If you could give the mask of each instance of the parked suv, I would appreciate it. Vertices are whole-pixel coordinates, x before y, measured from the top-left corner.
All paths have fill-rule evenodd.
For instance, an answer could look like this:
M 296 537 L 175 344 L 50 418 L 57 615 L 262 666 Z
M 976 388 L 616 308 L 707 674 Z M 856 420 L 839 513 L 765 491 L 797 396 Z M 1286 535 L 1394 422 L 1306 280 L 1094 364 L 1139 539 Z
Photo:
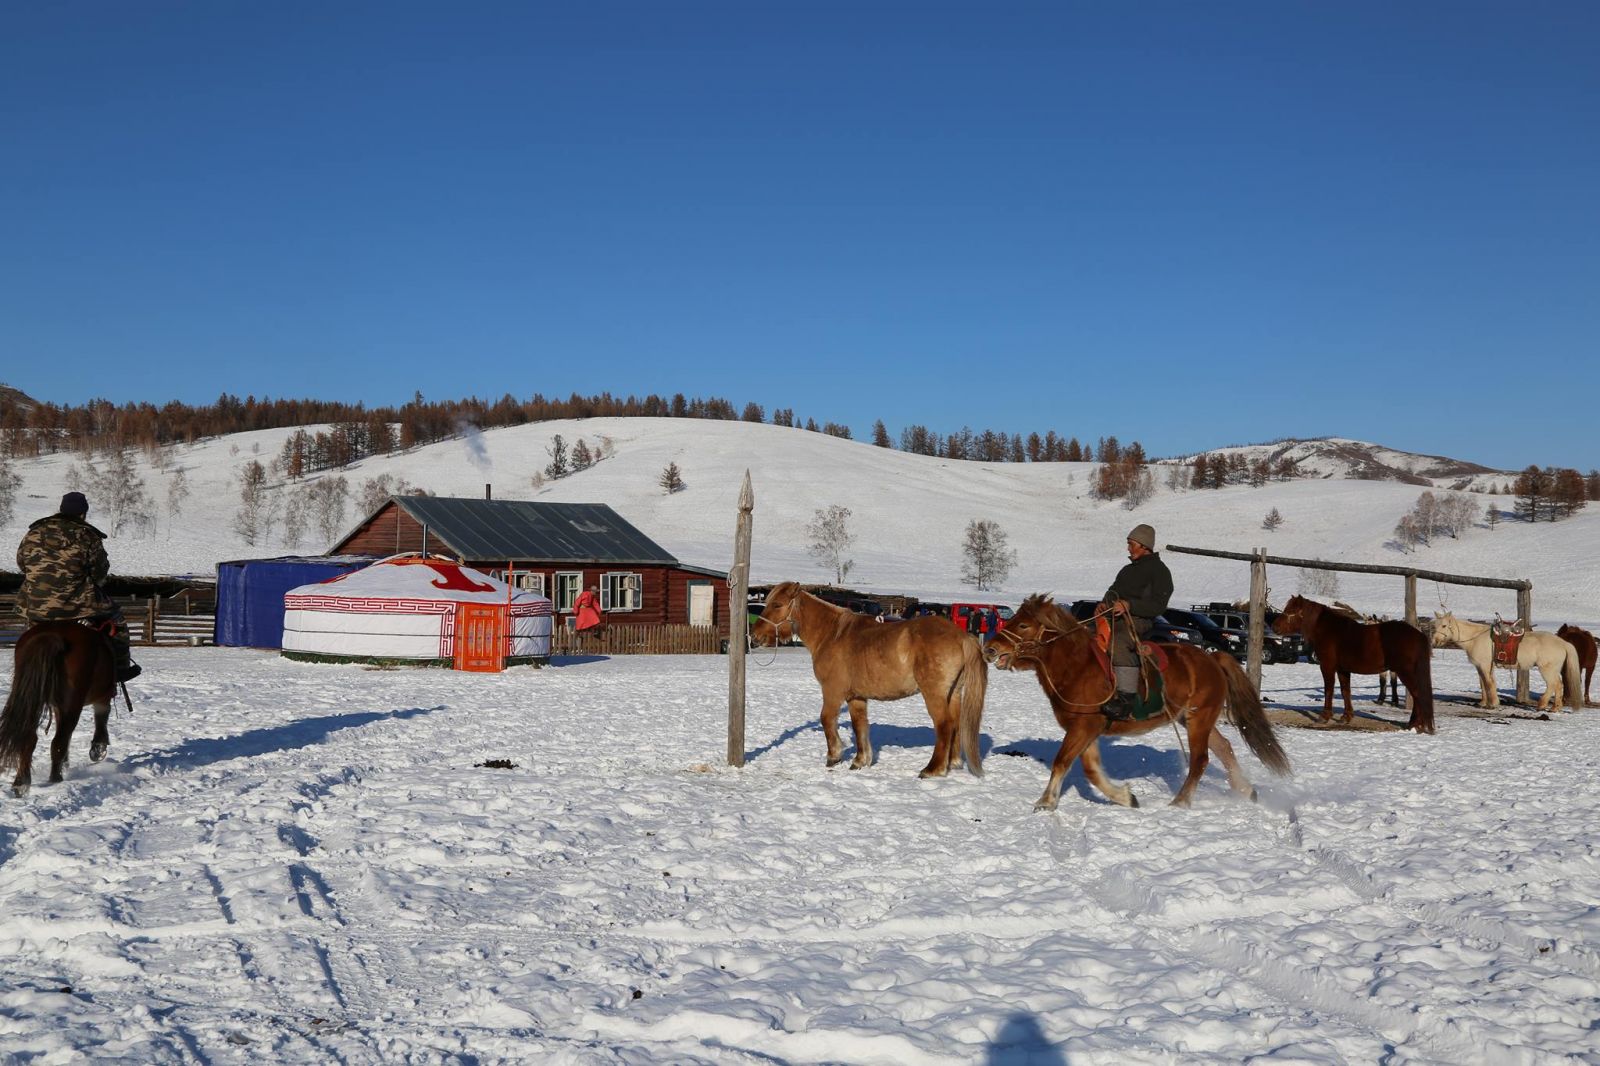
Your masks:
M 1222 650 L 1243 662 L 1247 655 L 1247 639 L 1244 633 L 1223 629 L 1204 614 L 1195 611 L 1169 607 L 1162 613 L 1169 621 L 1192 628 L 1200 634 L 1203 646 L 1208 650 Z
M 1265 631 L 1263 635 L 1263 660 L 1268 663 L 1296 663 L 1307 650 L 1302 637 L 1298 635 L 1282 635 L 1271 631 L 1271 625 L 1276 616 L 1276 612 L 1268 612 L 1264 619 Z M 1248 613 L 1231 604 L 1214 602 L 1203 605 L 1194 605 L 1190 610 L 1204 615 L 1225 631 L 1239 633 L 1247 649 L 1249 624 Z

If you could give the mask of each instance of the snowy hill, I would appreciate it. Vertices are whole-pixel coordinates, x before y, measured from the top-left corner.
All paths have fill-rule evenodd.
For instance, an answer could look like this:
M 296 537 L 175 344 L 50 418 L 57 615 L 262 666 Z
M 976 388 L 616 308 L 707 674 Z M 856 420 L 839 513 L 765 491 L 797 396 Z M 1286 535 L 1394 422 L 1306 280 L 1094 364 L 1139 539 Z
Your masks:
M 1600 513 L 1593 508 L 1563 522 L 1533 526 L 1510 520 L 1407 554 L 1390 544 L 1394 523 L 1417 499 L 1417 485 L 1351 478 L 1333 466 L 1324 477 L 1216 490 L 1170 490 L 1159 475 L 1156 496 L 1135 512 L 1088 495 L 1094 464 L 991 464 L 924 457 L 800 430 L 753 423 L 619 417 L 546 422 L 480 433 L 399 454 L 366 459 L 342 472 L 354 494 L 366 480 L 385 474 L 442 495 L 481 496 L 489 483 L 496 498 L 606 502 L 685 562 L 722 569 L 730 565 L 739 481 L 748 467 L 756 494 L 753 581 L 830 578 L 808 555 L 804 527 L 818 508 L 838 503 L 852 510 L 851 585 L 868 591 L 910 593 L 932 599 L 973 598 L 960 579 L 964 527 L 973 519 L 993 519 L 1007 533 L 1018 564 L 1002 588 L 983 597 L 1013 604 L 1032 591 L 1050 590 L 1063 597 L 1099 595 L 1122 561 L 1124 533 L 1136 522 L 1152 522 L 1160 543 L 1244 551 L 1262 545 L 1275 554 L 1533 580 L 1536 618 L 1543 624 L 1600 621 L 1600 581 L 1594 563 Z M 117 534 L 107 543 L 116 571 L 129 574 L 211 573 L 218 560 L 326 549 L 324 541 L 284 544 L 280 525 L 269 541 L 250 547 L 233 530 L 241 468 L 253 458 L 269 465 L 292 429 L 243 433 L 169 449 L 160 470 L 141 454 L 136 461 L 158 515 L 155 530 Z M 30 520 L 54 510 L 76 457 L 57 455 L 15 464 L 23 482 L 13 520 L 0 531 L 0 543 L 16 544 Z M 1169 554 L 1181 600 L 1235 599 L 1248 590 L 1245 564 Z M 556 434 L 595 449 L 608 440 L 609 457 L 585 471 L 535 490 L 530 478 L 550 460 L 546 450 Z M 1515 600 L 1510 592 L 1443 586 L 1422 589 L 1420 608 L 1512 614 Z M 1400 578 L 1342 576 L 1338 596 L 1369 609 L 1398 613 L 1403 603 Z M 166 514 L 167 487 L 181 469 L 192 492 L 176 522 Z M 1299 572 L 1276 567 L 1269 576 L 1277 602 L 1298 590 Z M 676 462 L 688 487 L 667 497 L 657 481 L 667 463 Z M 1376 461 L 1394 465 L 1423 458 L 1366 446 Z M 1262 518 L 1275 507 L 1285 520 L 1275 533 L 1262 529 Z M 1319 449 L 1360 443 L 1323 441 L 1296 444 Z M 1509 507 L 1509 499 L 1485 494 L 1474 500 Z M 352 506 L 340 528 L 348 530 L 361 518 Z
M 1265 444 L 1223 447 L 1206 451 L 1207 455 L 1243 455 L 1249 464 L 1264 459 L 1274 466 L 1284 458 L 1295 462 L 1302 476 L 1370 480 L 1391 480 L 1413 485 L 1468 490 L 1498 486 L 1502 488 L 1516 477 L 1514 473 L 1446 457 L 1399 451 L 1369 442 L 1333 437 L 1303 440 L 1284 440 Z M 1160 460 L 1163 465 L 1192 463 L 1195 455 Z

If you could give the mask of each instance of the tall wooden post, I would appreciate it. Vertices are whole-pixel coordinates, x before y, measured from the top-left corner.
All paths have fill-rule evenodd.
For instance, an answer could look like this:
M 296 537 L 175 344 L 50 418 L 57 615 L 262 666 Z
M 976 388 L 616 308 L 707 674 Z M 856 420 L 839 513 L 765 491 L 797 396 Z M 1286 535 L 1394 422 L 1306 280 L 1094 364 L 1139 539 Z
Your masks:
M 730 574 L 729 610 L 730 614 L 728 657 L 729 667 L 729 692 L 727 746 L 727 762 L 736 768 L 744 765 L 746 654 L 748 643 L 748 613 L 747 609 L 754 501 L 751 479 L 747 468 L 739 498 L 734 558 Z
M 1405 575 L 1405 621 L 1414 627 L 1418 625 L 1417 604 L 1417 575 L 1413 572 Z M 1414 697 L 1408 688 L 1405 706 L 1408 711 L 1414 710 Z
M 1267 587 L 1266 572 L 1266 548 L 1256 548 L 1251 564 L 1250 603 L 1248 630 L 1247 673 L 1258 695 L 1261 689 Z
M 1517 618 L 1526 626 L 1532 626 L 1532 608 L 1531 585 L 1517 589 Z M 1530 674 L 1527 669 L 1518 669 L 1516 677 L 1516 701 L 1521 704 L 1529 703 L 1529 688 Z

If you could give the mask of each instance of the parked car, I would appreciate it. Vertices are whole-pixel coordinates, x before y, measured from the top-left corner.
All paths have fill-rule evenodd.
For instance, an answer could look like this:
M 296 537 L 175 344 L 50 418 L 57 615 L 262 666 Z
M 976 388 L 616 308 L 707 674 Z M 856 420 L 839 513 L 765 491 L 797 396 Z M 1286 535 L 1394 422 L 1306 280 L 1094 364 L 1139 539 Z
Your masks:
M 1263 660 L 1268 663 L 1296 663 L 1308 650 L 1301 635 L 1281 635 L 1272 631 L 1271 626 L 1278 613 L 1269 611 L 1265 618 L 1266 631 L 1263 637 Z M 1205 605 L 1194 605 L 1191 610 L 1204 615 L 1226 631 L 1236 632 L 1242 635 L 1247 649 L 1249 620 L 1247 612 L 1231 604 L 1213 602 Z
M 1155 618 L 1147 639 L 1154 642 L 1187 644 L 1198 647 L 1204 647 L 1204 639 L 1198 631 L 1191 627 L 1174 621 L 1164 614 Z M 1085 600 L 1074 601 L 1067 609 L 1069 614 L 1079 621 L 1086 621 L 1102 608 L 1101 601 Z
M 1168 620 L 1192 628 L 1202 636 L 1202 646 L 1209 650 L 1223 650 L 1242 662 L 1247 657 L 1247 639 L 1244 633 L 1223 629 L 1205 615 L 1195 611 L 1169 607 L 1162 613 Z

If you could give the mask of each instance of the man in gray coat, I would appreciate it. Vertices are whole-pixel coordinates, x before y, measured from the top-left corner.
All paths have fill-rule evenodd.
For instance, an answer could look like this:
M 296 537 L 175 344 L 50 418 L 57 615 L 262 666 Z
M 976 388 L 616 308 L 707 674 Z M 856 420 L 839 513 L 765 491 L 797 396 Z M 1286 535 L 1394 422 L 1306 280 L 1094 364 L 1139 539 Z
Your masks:
M 1137 644 L 1147 636 L 1155 619 L 1169 604 L 1173 591 L 1173 581 L 1169 569 L 1154 550 L 1155 532 L 1149 524 L 1138 524 L 1127 535 L 1127 548 L 1130 562 L 1121 569 L 1102 600 L 1112 611 L 1111 659 L 1116 677 L 1116 692 L 1102 710 L 1112 719 L 1131 718 L 1136 703 L 1139 678 L 1139 660 Z

